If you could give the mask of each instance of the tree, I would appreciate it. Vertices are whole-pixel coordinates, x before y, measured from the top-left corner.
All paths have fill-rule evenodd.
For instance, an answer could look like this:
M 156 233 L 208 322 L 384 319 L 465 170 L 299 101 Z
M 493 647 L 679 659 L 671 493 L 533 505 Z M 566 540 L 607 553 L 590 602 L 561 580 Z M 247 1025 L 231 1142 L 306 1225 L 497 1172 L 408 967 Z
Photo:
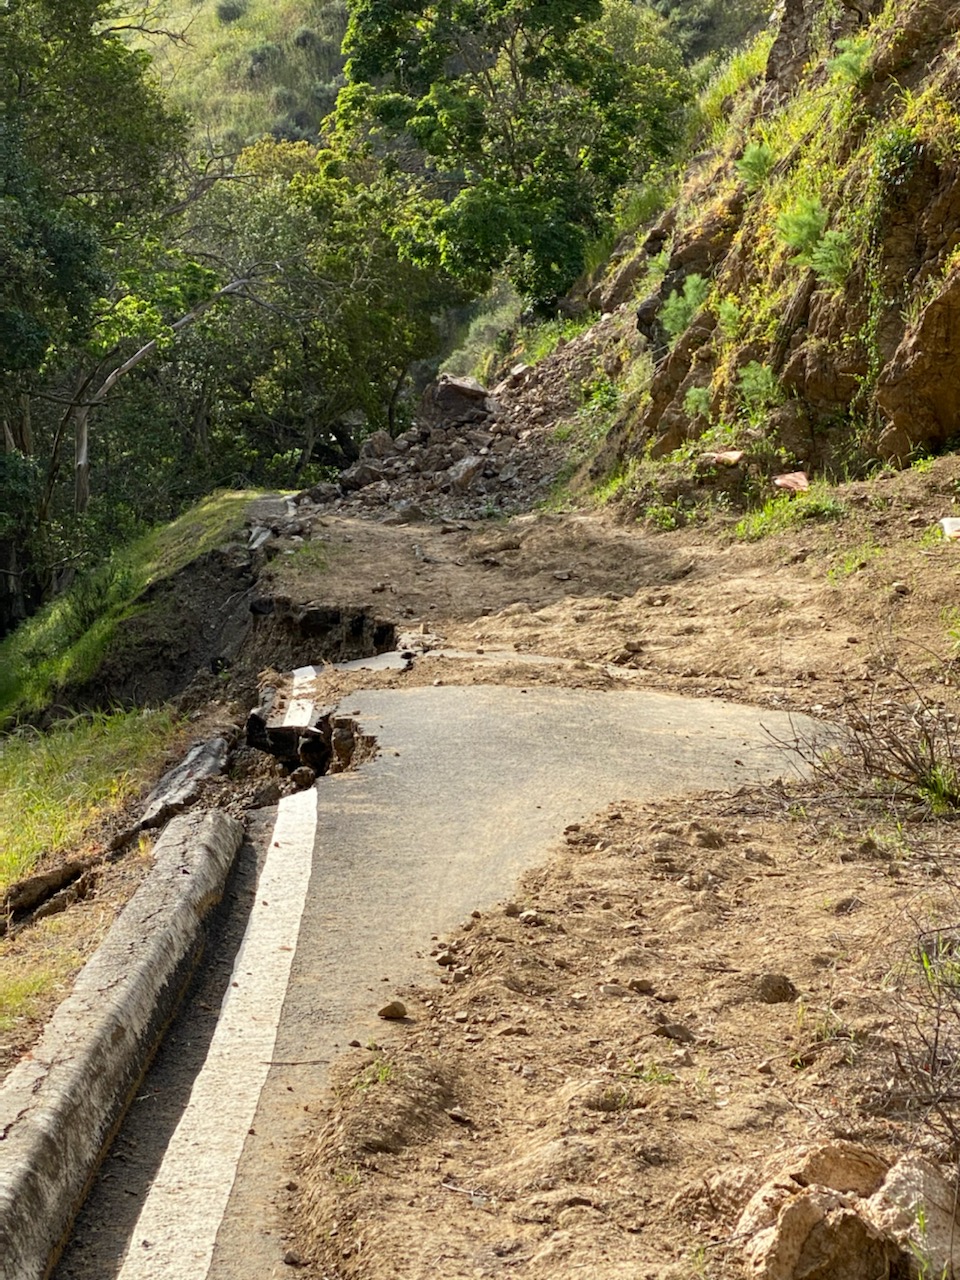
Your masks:
M 538 301 L 556 298 L 582 270 L 586 242 L 602 229 L 616 191 L 674 148 L 690 89 L 679 58 L 664 37 L 662 25 L 645 7 L 623 0 L 424 0 L 353 0 L 346 40 L 348 86 L 338 101 L 337 126 L 341 140 L 363 137 L 388 166 L 405 172 L 425 198 L 417 237 L 399 225 L 396 233 L 415 257 L 433 258 L 453 274 L 479 287 L 485 276 L 504 263 L 520 290 Z
M 390 218 L 402 215 L 407 196 L 401 183 L 366 166 L 356 166 L 310 144 L 264 141 L 240 155 L 234 181 L 219 186 L 199 213 L 206 231 L 199 227 L 205 260 L 218 262 L 220 273 L 248 280 L 233 307 L 210 316 L 193 340 L 204 343 L 213 379 L 209 394 L 260 453 L 296 457 L 289 474 L 300 475 L 311 463 L 342 466 L 356 456 L 358 440 L 350 422 L 392 427 L 398 392 L 411 362 L 432 355 L 439 341 L 433 318 L 443 304 L 458 296 L 448 280 L 403 258 L 385 228 Z
M 47 490 L 59 463 L 37 395 L 60 395 L 83 382 L 78 372 L 100 297 L 111 290 L 109 263 L 127 243 L 139 243 L 172 191 L 172 157 L 183 136 L 184 123 L 168 109 L 148 73 L 148 58 L 125 42 L 124 31 L 148 21 L 148 11 L 128 16 L 115 0 L 8 0 L 0 6 L 0 420 L 2 424 L 3 488 L 19 495 L 15 530 L 0 525 L 0 635 L 41 591 L 40 512 L 28 509 L 26 496 Z

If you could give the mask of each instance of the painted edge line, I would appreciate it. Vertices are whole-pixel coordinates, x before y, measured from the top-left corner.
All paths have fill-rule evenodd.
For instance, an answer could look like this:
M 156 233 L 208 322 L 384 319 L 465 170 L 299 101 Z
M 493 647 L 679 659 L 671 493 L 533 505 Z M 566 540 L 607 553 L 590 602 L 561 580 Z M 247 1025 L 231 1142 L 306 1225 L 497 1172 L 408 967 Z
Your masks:
M 317 818 L 317 793 L 311 788 L 281 799 L 267 855 L 257 886 L 256 897 L 206 1057 L 132 1233 L 118 1280 L 204 1280 L 209 1273 L 217 1238 L 230 1198 L 240 1160 L 270 1068 L 311 877 Z M 313 667 L 296 671 L 297 684 L 313 678 Z

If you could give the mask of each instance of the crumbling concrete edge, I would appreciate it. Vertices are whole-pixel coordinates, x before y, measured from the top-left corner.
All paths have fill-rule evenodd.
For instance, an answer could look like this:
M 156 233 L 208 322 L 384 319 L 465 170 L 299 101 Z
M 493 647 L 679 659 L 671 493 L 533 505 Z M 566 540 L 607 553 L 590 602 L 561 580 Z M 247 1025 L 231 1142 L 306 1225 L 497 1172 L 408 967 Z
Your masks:
M 18 1064 L 0 1089 L 0 1280 L 40 1280 L 49 1274 L 100 1161 L 177 1006 L 203 945 L 205 919 L 219 902 L 244 834 L 241 823 L 223 812 L 186 814 L 171 821 L 155 847 L 155 866 L 79 976 L 70 996 L 62 1003 L 33 1051 Z

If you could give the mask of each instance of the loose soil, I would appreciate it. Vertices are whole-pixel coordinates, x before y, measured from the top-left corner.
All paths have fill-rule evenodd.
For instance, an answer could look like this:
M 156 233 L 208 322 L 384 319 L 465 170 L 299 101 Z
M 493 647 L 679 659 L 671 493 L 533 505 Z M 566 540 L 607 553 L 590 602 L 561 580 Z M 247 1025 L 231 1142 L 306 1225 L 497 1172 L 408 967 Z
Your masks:
M 502 910 L 470 920 L 438 945 L 438 983 L 422 990 L 384 992 L 405 1002 L 409 1017 L 337 1063 L 321 1126 L 290 1187 L 291 1257 L 317 1280 L 412 1280 L 427 1276 L 632 1277 L 739 1276 L 742 1267 L 731 1231 L 765 1161 L 778 1150 L 830 1134 L 857 1139 L 890 1156 L 912 1142 L 943 1156 L 951 1139 L 912 1105 L 909 1066 L 897 1066 L 907 978 L 918 932 L 959 915 L 953 876 L 954 825 L 917 802 L 857 798 L 853 778 L 813 786 L 758 789 L 638 806 L 630 798 L 564 834 Z M 391 621 L 416 655 L 405 670 L 322 672 L 316 700 L 331 704 L 359 687 L 436 683 L 559 684 L 615 691 L 630 685 L 728 698 L 837 720 L 860 708 L 883 723 L 924 712 L 942 718 L 954 704 L 959 546 L 932 535 L 960 491 L 960 461 L 947 457 L 923 468 L 840 487 L 844 519 L 797 525 L 755 543 L 738 542 L 722 518 L 666 534 L 619 522 L 611 512 L 542 513 L 492 521 L 400 525 L 301 507 L 296 534 L 281 524 L 257 570 L 256 593 L 273 601 L 340 606 Z M 243 720 L 258 667 L 265 683 L 308 655 L 309 645 L 272 614 L 257 616 L 232 668 L 200 677 L 189 694 L 197 733 Z M 134 887 L 149 858 L 135 849 L 98 891 L 60 917 L 58 938 L 96 939 Z M 241 753 L 231 776 L 210 783 L 204 800 L 244 810 L 274 801 L 288 781 L 275 764 Z M 5 1034 L 6 1060 L 27 1048 L 43 1012 Z M 22 962 L 38 930 L 5 942 L 4 964 Z

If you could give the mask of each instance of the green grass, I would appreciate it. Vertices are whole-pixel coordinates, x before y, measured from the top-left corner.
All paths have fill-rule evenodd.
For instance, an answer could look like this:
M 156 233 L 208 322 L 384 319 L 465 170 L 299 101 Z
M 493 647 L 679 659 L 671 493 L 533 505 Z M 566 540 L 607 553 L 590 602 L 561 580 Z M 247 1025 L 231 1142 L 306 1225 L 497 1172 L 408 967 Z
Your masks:
M 136 711 L 83 717 L 59 724 L 44 734 L 26 728 L 0 740 L 0 895 L 14 881 L 29 873 L 43 857 L 60 853 L 77 845 L 94 822 L 115 811 L 156 776 L 164 763 L 165 753 L 180 730 L 170 711 Z
M 214 494 L 171 523 L 147 533 L 92 572 L 78 579 L 72 588 L 45 607 L 0 644 L 0 724 L 40 711 L 55 701 L 60 690 L 90 678 L 103 660 L 116 633 L 117 624 L 134 612 L 136 599 L 152 583 L 175 573 L 191 561 L 220 544 L 242 527 L 245 512 L 256 493 L 231 491 Z
M 149 45 L 157 75 L 177 105 L 192 117 L 198 134 L 233 151 L 271 132 L 287 137 L 314 137 L 321 121 L 332 108 L 343 65 L 340 49 L 346 23 L 345 5 L 334 0 L 244 0 L 242 15 L 236 21 L 221 22 L 216 3 L 197 4 L 195 0 L 171 0 L 164 13 L 163 27 L 185 34 L 180 43 L 158 40 Z
M 845 506 L 823 485 L 814 485 L 809 491 L 793 496 L 781 494 L 768 498 L 761 508 L 746 515 L 736 524 L 734 532 L 737 538 L 744 541 L 756 541 L 806 521 L 822 521 L 842 519 L 846 514 Z
M 47 968 L 36 968 L 26 972 L 5 972 L 0 975 L 0 1032 L 10 1031 L 17 1021 L 30 1015 L 51 991 L 58 981 L 57 975 Z
M 538 363 L 554 353 L 561 342 L 569 341 L 586 331 L 594 322 L 596 318 L 592 313 L 576 319 L 560 319 L 547 321 L 524 330 L 520 344 L 520 354 L 523 361 L 531 366 Z

